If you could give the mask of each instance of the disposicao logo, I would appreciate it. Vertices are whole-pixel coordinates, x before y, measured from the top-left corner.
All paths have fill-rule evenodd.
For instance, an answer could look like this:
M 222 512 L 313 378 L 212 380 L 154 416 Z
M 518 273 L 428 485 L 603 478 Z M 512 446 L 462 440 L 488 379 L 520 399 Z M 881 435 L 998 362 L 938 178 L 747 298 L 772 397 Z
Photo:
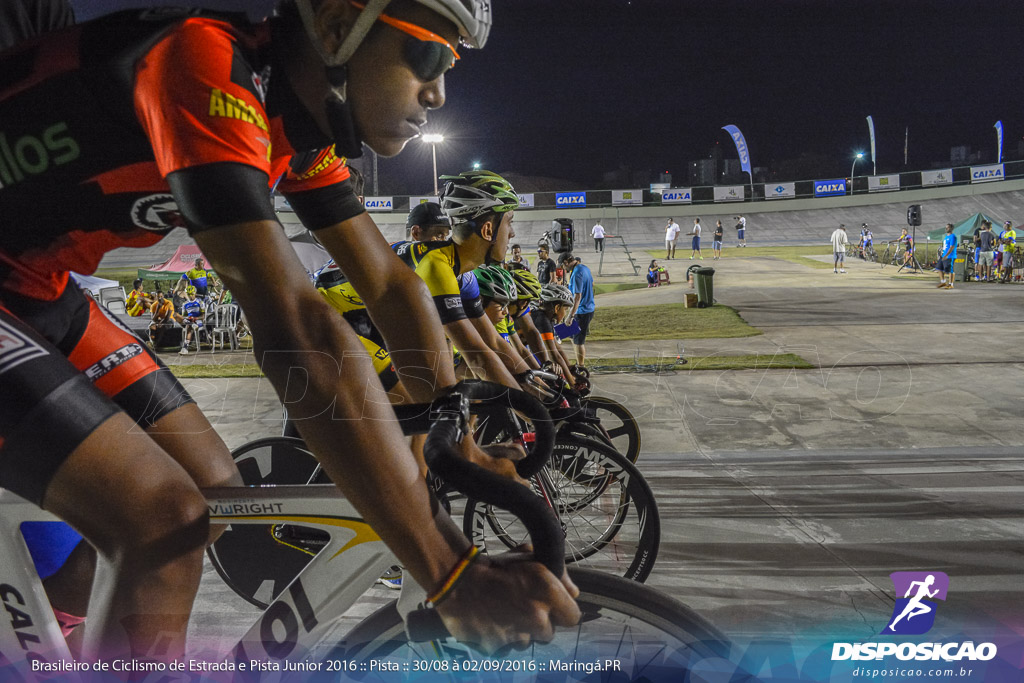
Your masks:
M 945 573 L 936 571 L 923 572 L 895 572 L 890 574 L 896 593 L 896 604 L 881 635 L 920 635 L 929 632 L 934 624 L 938 605 L 936 600 L 945 600 L 949 586 L 949 578 Z M 831 657 L 832 661 L 851 660 L 882 660 L 889 656 L 895 656 L 898 660 L 989 661 L 997 655 L 996 644 L 966 642 L 901 642 L 834 643 Z
M 949 578 L 944 572 L 895 572 L 890 575 L 895 587 L 897 598 L 889 623 L 881 634 L 919 635 L 928 632 L 934 624 L 937 605 L 936 600 L 945 600 L 949 585 Z

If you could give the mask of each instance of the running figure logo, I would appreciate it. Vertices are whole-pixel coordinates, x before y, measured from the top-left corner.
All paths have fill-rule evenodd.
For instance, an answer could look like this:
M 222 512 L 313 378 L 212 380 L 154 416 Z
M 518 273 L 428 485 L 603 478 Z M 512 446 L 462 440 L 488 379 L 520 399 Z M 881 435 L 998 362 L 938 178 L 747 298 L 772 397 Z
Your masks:
M 897 598 L 890 622 L 881 634 L 917 635 L 927 633 L 934 625 L 936 606 L 935 600 L 945 600 L 949 584 L 949 578 L 945 573 L 934 571 L 932 572 L 895 572 L 890 575 L 895 587 Z

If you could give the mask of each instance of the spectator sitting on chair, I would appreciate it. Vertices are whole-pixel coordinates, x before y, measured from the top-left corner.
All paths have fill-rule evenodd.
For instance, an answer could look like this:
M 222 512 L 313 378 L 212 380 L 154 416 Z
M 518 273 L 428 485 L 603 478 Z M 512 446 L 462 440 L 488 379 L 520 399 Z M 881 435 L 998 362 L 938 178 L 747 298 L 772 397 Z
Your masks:
M 648 288 L 659 286 L 659 273 L 662 269 L 658 265 L 656 260 L 652 260 L 649 266 L 647 276 Z
M 198 297 L 205 297 L 208 289 L 208 278 L 209 274 L 204 266 L 204 262 L 202 258 L 196 258 L 194 264 L 193 268 L 183 273 L 175 288 L 175 293 L 190 286 L 195 287 Z
M 204 311 L 201 303 L 197 298 L 197 288 L 189 284 L 186 288 L 186 295 L 187 299 L 182 306 L 182 313 L 177 319 L 184 329 L 182 340 L 182 346 L 179 352 L 180 355 L 187 355 L 189 345 L 194 337 L 198 348 L 199 341 L 198 334 L 203 328 Z
M 175 327 L 175 315 L 173 303 L 170 299 L 166 298 L 162 291 L 157 291 L 156 296 L 156 300 L 151 306 L 150 310 L 152 319 L 149 329 L 150 342 L 154 349 L 159 348 L 163 342 L 163 338 L 168 330 Z
M 127 297 L 126 304 L 126 311 L 129 316 L 135 317 L 139 317 L 149 310 L 153 302 L 152 297 L 142 290 L 143 280 L 140 278 L 133 281 L 133 288 Z

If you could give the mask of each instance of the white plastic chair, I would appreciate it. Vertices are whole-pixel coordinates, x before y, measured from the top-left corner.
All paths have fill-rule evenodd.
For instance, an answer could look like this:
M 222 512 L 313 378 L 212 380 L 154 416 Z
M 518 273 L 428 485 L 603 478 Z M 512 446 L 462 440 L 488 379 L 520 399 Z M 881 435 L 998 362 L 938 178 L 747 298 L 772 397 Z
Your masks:
M 235 304 L 224 304 L 217 306 L 214 310 L 214 325 L 210 331 L 211 339 L 211 347 L 215 350 L 219 344 L 221 348 L 225 348 L 225 339 L 226 337 L 232 350 L 239 349 L 239 344 L 236 329 L 240 314 L 240 308 Z
M 114 287 L 106 287 L 99 290 L 99 295 L 98 299 L 100 304 L 106 306 L 115 301 L 126 302 L 127 296 L 124 288 L 120 286 Z

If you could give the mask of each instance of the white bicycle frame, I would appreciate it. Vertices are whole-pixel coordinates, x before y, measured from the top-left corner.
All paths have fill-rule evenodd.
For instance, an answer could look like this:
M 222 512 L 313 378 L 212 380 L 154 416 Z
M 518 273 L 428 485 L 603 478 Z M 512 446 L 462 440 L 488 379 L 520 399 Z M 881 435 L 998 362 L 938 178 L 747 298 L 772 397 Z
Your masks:
M 376 581 L 387 568 L 397 563 L 394 555 L 334 485 L 319 485 L 206 489 L 211 524 L 292 524 L 319 529 L 330 535 L 330 540 L 281 594 L 266 609 L 230 653 L 217 653 L 221 660 L 229 655 L 237 662 L 280 662 L 287 658 L 303 658 L 335 630 L 335 623 Z M 48 662 L 73 661 L 19 528 L 23 522 L 60 520 L 10 492 L 0 488 L 0 598 L 10 619 L 0 618 L 0 679 L 6 680 L 11 668 L 27 681 L 54 680 L 54 671 L 33 671 L 33 659 Z M 398 611 L 403 614 L 425 603 L 426 592 L 410 580 L 404 581 Z

